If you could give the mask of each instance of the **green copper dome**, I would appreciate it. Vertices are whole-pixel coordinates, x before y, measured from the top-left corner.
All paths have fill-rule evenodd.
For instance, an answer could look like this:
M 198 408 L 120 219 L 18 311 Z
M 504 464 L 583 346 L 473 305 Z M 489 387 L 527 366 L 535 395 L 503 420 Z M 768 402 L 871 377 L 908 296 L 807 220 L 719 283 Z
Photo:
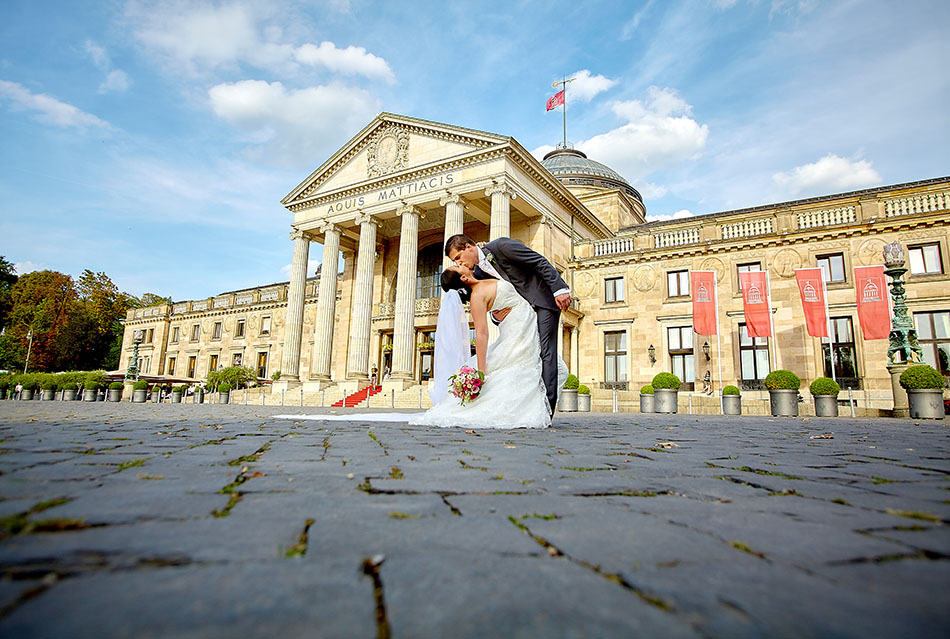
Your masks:
M 581 151 L 570 148 L 559 148 L 546 154 L 542 161 L 543 166 L 559 180 L 564 186 L 587 186 L 605 188 L 616 188 L 622 190 L 642 203 L 642 198 L 637 190 L 632 187 L 619 173 L 599 162 L 590 159 Z

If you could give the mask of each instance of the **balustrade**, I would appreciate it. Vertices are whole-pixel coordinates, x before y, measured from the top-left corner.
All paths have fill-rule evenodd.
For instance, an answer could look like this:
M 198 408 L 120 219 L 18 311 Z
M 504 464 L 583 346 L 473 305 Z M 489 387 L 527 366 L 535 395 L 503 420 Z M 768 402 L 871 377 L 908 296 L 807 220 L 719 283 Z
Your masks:
M 885 200 L 885 217 L 891 217 L 933 212 L 950 208 L 950 190 L 941 192 L 925 193 L 908 197 Z
M 720 227 L 721 231 L 721 236 L 723 240 L 770 234 L 773 232 L 773 218 L 762 218 L 760 219 L 739 221 L 731 224 L 725 224 Z
M 854 206 L 847 206 L 799 213 L 797 217 L 799 229 L 804 229 L 830 226 L 855 222 L 856 218 L 856 210 Z
M 680 229 L 654 234 L 656 248 L 661 248 L 679 246 L 697 243 L 700 241 L 700 229 L 695 227 L 691 228 Z

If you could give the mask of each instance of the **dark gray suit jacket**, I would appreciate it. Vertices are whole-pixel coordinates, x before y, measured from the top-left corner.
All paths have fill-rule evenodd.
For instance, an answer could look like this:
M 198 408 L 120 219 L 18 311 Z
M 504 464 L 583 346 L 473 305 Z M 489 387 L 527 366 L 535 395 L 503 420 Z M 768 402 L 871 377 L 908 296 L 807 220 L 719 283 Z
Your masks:
M 553 293 L 559 290 L 569 288 L 548 260 L 518 241 L 510 238 L 499 238 L 483 246 L 483 251 L 497 269 L 532 306 L 559 311 Z M 476 273 L 476 277 L 480 277 L 480 273 Z

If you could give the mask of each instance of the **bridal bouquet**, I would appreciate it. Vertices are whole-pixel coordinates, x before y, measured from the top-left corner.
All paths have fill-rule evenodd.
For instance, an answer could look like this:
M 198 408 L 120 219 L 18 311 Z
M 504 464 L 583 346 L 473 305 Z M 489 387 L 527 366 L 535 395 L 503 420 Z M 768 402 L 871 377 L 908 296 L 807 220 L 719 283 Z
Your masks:
M 484 373 L 467 366 L 462 366 L 457 373 L 449 377 L 449 392 L 454 396 L 460 399 L 462 405 L 477 398 L 484 382 Z

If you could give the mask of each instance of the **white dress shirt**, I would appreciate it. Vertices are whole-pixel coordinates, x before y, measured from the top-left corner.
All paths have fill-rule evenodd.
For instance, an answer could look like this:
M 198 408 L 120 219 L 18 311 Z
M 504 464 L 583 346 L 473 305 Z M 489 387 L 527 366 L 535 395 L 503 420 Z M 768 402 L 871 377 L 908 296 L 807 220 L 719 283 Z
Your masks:
M 478 267 L 485 272 L 499 279 L 509 280 L 508 278 L 502 276 L 491 262 L 487 258 L 481 247 L 476 246 L 479 260 Z M 570 288 L 563 288 L 553 293 L 554 297 L 564 294 L 570 294 Z

